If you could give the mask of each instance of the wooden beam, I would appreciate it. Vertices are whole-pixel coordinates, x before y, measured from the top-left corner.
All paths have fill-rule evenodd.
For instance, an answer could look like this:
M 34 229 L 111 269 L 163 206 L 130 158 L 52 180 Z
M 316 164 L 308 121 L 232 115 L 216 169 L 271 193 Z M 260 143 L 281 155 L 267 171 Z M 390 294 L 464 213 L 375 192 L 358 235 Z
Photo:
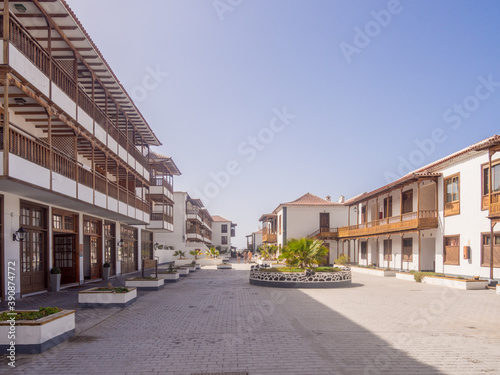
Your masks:
M 45 16 L 46 15 L 35 13 L 17 13 L 16 16 L 18 18 L 44 18 Z M 51 16 L 49 17 L 56 18 L 65 18 L 69 17 L 69 14 L 65 13 L 54 13 L 49 15 Z

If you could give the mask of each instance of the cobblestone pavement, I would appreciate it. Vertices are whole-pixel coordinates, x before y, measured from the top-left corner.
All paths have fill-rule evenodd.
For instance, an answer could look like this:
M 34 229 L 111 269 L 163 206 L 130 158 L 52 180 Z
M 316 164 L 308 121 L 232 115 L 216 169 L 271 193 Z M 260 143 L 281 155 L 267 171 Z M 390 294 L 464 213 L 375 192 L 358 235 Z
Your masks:
M 205 267 L 174 284 L 169 284 L 160 292 L 141 292 L 136 303 L 124 309 L 77 309 L 77 333 L 76 337 L 40 355 L 17 355 L 16 369 L 8 369 L 5 357 L 0 361 L 0 373 L 39 374 L 151 374 L 186 375 L 198 373 L 246 372 L 250 375 L 269 374 L 500 374 L 500 333 L 499 329 L 500 297 L 490 290 L 461 291 L 389 278 L 354 274 L 351 288 L 323 290 L 319 289 L 299 290 L 268 288 L 248 285 L 248 264 L 233 264 L 233 270 L 217 270 L 213 267 Z M 46 303 L 75 308 L 76 289 L 59 294 L 48 293 L 19 300 L 17 306 Z

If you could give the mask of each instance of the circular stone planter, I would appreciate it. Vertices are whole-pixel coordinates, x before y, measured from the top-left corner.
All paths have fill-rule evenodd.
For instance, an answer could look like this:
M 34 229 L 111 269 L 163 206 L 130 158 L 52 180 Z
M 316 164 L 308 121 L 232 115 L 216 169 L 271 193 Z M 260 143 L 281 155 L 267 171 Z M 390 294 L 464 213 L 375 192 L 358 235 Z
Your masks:
M 309 276 L 304 272 L 267 272 L 254 269 L 250 271 L 250 276 L 249 280 L 250 284 L 269 287 L 288 288 L 337 288 L 350 286 L 352 280 L 350 267 L 340 266 L 335 266 L 342 269 L 341 271 L 335 272 L 318 272 Z

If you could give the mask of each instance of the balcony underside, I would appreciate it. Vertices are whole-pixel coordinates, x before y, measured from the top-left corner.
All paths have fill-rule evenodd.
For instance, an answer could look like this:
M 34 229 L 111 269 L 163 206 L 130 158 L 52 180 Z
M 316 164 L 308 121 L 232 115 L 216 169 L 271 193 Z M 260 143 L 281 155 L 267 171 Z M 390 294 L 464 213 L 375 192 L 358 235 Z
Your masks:
M 0 177 L 0 191 L 17 195 L 24 199 L 32 199 L 50 205 L 54 205 L 65 209 L 84 213 L 90 215 L 121 222 L 131 225 L 139 225 L 146 224 L 149 220 L 149 214 L 139 211 L 132 207 L 126 206 L 127 214 L 93 204 L 77 199 L 69 197 L 61 193 L 51 191 L 42 187 L 33 185 L 24 181 L 5 177 Z M 130 213 L 131 215 L 133 210 L 136 217 L 128 216 Z M 139 212 L 139 216 L 135 214 Z

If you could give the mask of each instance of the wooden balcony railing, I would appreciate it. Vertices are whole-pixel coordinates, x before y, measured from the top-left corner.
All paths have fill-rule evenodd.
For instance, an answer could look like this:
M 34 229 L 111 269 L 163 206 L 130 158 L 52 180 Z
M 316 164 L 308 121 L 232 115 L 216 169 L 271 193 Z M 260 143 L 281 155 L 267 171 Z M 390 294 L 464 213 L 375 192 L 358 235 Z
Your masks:
M 276 243 L 277 241 L 277 233 L 272 231 L 268 228 L 263 228 L 262 237 L 262 241 L 265 243 Z
M 162 186 L 172 193 L 173 193 L 173 187 L 169 182 L 168 180 L 162 177 L 152 177 L 150 180 L 151 187 L 152 186 Z
M 489 206 L 489 216 L 494 217 L 500 217 L 500 192 L 496 192 L 491 195 L 491 198 L 492 202 Z
M 118 199 L 118 190 L 120 201 L 148 213 L 150 212 L 150 207 L 149 202 L 138 197 L 133 193 L 122 187 L 119 188 L 115 183 L 108 180 L 97 172 L 95 174 L 95 187 L 94 184 L 94 173 L 90 170 L 86 169 L 70 157 L 54 149 L 51 150 L 49 145 L 42 141 L 20 133 L 10 128 L 9 134 L 10 136 L 9 151 L 10 153 L 33 163 L 46 169 L 50 169 L 50 156 L 52 153 L 52 171 L 68 178 L 101 193 L 106 195 L 106 187 L 108 190 L 108 196 Z M 3 150 L 3 142 L 0 142 L 0 150 Z M 0 134 L 3 134 L 3 127 L 0 126 Z
M 202 232 L 201 227 L 197 226 L 191 226 L 187 228 L 186 231 L 187 234 L 197 234 L 201 236 L 202 236 Z
M 47 51 L 14 19 L 10 17 L 10 40 L 15 47 L 29 60 L 43 72 L 47 77 L 51 77 L 54 83 L 75 102 L 93 119 L 112 137 L 123 147 L 145 168 L 149 169 L 149 163 L 147 159 L 135 146 L 118 127 L 96 104 L 82 88 L 78 86 L 77 82 L 62 68 L 56 59 L 51 58 Z M 0 24 L 3 20 L 3 16 L 0 16 Z
M 151 221 L 160 221 L 167 222 L 171 224 L 173 224 L 173 216 L 168 215 L 167 213 L 159 212 L 154 212 L 152 213 L 151 214 Z
M 436 228 L 438 225 L 437 210 L 425 210 L 423 211 L 407 213 L 399 216 L 395 216 L 370 222 L 338 228 L 338 237 L 342 238 L 349 237 L 356 237 L 396 232 L 414 229 L 425 229 Z
M 308 236 L 310 238 L 316 238 L 325 240 L 330 239 L 334 239 L 338 238 L 338 228 L 332 228 L 322 227 Z

